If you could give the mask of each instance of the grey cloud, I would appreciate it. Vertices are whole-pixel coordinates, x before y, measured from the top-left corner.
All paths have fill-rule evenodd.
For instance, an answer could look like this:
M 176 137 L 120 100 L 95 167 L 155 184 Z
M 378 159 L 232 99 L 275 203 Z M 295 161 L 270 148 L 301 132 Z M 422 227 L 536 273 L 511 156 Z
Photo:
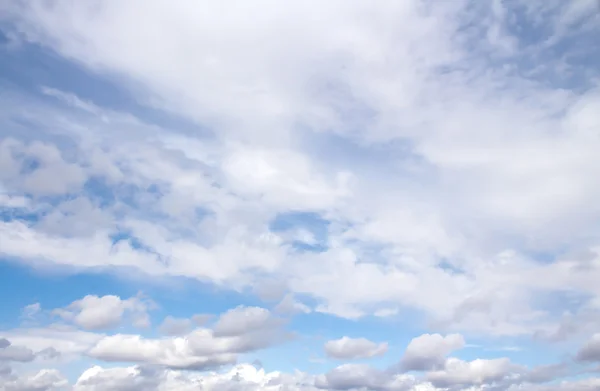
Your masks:
M 208 322 L 214 317 L 212 314 L 197 314 L 192 316 L 192 321 L 198 326 L 203 326 Z
M 346 364 L 336 368 L 325 374 L 317 377 L 315 381 L 315 386 L 322 389 L 333 390 L 345 390 L 364 389 L 376 391 L 409 391 L 416 383 L 415 379 L 411 376 L 400 376 L 387 371 L 381 371 L 367 365 L 361 364 Z
M 192 322 L 190 319 L 178 318 L 167 316 L 159 327 L 159 330 L 162 334 L 170 336 L 177 336 L 182 335 L 187 333 L 191 330 L 192 326 Z
M 257 330 L 281 326 L 281 320 L 273 317 L 271 313 L 267 309 L 256 307 L 249 307 L 239 306 L 222 314 L 214 326 L 214 335 L 223 337 L 240 335 Z
M 293 315 L 303 313 L 310 313 L 311 311 L 310 307 L 296 300 L 292 294 L 288 294 L 277 304 L 278 305 L 274 308 L 275 312 L 286 315 Z
M 338 359 L 356 359 L 369 358 L 384 355 L 388 348 L 387 343 L 379 343 L 373 342 L 364 338 L 350 338 L 345 336 L 337 340 L 332 340 L 325 343 L 324 348 L 327 356 Z
M 579 350 L 576 355 L 576 359 L 579 361 L 596 362 L 600 362 L 600 333 L 593 335 L 591 339 L 584 344 Z
M 471 361 L 465 361 L 454 358 L 450 358 L 446 360 L 443 368 L 426 373 L 426 379 L 436 386 L 441 388 L 460 389 L 465 387 L 489 385 L 496 383 L 503 382 L 512 378 L 519 379 L 525 368 L 514 364 L 507 358 L 489 359 L 478 359 Z
M 425 334 L 411 340 L 405 351 L 399 365 L 401 370 L 408 371 L 414 370 L 421 371 L 429 370 L 441 367 L 444 365 L 446 358 L 452 351 L 460 349 L 465 345 L 464 338 L 458 334 L 452 334 L 445 336 L 438 334 Z
M 61 353 L 53 347 L 50 347 L 37 352 L 36 356 L 45 359 L 49 360 L 54 359 L 61 357 Z
M 2 338 L 4 339 L 0 339 L 0 361 L 8 361 L 25 362 L 29 362 L 34 360 L 36 356 L 32 350 L 22 346 L 16 346 L 11 344 L 9 340 Z
M 2 391 L 65 391 L 71 389 L 65 377 L 59 372 L 55 370 L 44 369 L 36 373 L 28 375 L 20 375 L 13 373 L 1 380 L 0 386 Z
M 22 363 L 30 362 L 37 358 L 47 359 L 46 360 L 58 358 L 62 354 L 54 348 L 50 347 L 46 348 L 36 353 L 32 350 L 24 346 L 19 346 L 12 344 L 7 338 L 0 338 L 0 361 L 15 362 L 24 362 Z

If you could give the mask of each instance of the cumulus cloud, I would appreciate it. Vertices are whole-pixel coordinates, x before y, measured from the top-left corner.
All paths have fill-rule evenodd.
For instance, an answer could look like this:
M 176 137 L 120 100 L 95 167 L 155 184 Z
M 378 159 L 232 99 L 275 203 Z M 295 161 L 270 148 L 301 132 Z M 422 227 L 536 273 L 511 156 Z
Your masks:
M 378 370 L 364 364 L 346 364 L 337 367 L 325 374 L 317 377 L 314 384 L 319 388 L 324 389 L 343 390 L 366 389 L 379 391 L 384 390 L 399 391 L 408 390 L 417 383 L 416 379 L 412 376 L 408 375 L 396 375 Z
M 163 370 L 155 368 L 141 367 L 121 367 L 111 368 L 93 367 L 85 371 L 79 378 L 73 387 L 74 391 L 121 391 L 142 389 L 151 391 L 156 390 L 172 391 L 179 390 L 190 390 L 200 389 L 209 391 L 228 390 L 267 391 L 277 391 L 283 389 L 291 391 L 312 391 L 317 389 L 309 385 L 303 383 L 311 380 L 310 376 L 299 373 L 292 375 L 286 375 L 276 372 L 268 373 L 249 364 L 240 364 L 222 373 L 211 372 L 202 374 L 185 373 L 171 370 Z
M 370 358 L 384 355 L 387 351 L 388 347 L 387 343 L 377 343 L 364 338 L 352 338 L 345 336 L 339 339 L 326 342 L 324 346 L 325 352 L 328 356 L 337 359 L 357 359 Z
M 212 328 L 198 328 L 177 337 L 169 337 L 158 339 L 145 338 L 139 335 L 129 335 L 119 334 L 103 337 L 87 352 L 89 356 L 106 361 L 139 363 L 164 366 L 172 368 L 191 369 L 206 369 L 215 368 L 228 364 L 235 363 L 239 354 L 250 352 L 268 347 L 286 340 L 290 336 L 281 327 L 281 322 L 265 309 L 257 307 L 243 307 L 239 306 L 222 314 Z
M 460 334 L 452 334 L 444 336 L 437 334 L 424 334 L 411 340 L 400 362 L 401 368 L 408 371 L 413 370 L 424 371 L 438 368 L 445 364 L 447 356 L 452 352 L 465 347 L 465 340 Z
M 147 311 L 152 308 L 152 303 L 143 299 L 138 297 L 134 297 L 124 300 L 117 296 L 109 295 L 100 297 L 93 295 L 88 295 L 83 298 L 75 301 L 66 307 L 53 310 L 54 314 L 87 330 L 104 330 L 116 327 L 123 321 L 124 315 L 128 316 L 134 326 L 139 327 L 147 327 L 151 324 Z
M 244 334 L 280 326 L 281 320 L 276 318 L 266 309 L 258 307 L 248 307 L 240 306 L 226 312 L 220 316 L 214 326 L 214 332 L 215 336 L 229 337 L 242 335 Z
M 501 381 L 510 376 L 514 376 L 520 372 L 515 369 L 522 369 L 511 363 L 509 359 L 505 358 L 493 359 L 489 360 L 485 359 L 478 359 L 471 361 L 465 361 L 454 358 L 448 358 L 444 364 L 443 369 L 429 372 L 426 377 L 431 383 L 440 388 L 479 386 Z

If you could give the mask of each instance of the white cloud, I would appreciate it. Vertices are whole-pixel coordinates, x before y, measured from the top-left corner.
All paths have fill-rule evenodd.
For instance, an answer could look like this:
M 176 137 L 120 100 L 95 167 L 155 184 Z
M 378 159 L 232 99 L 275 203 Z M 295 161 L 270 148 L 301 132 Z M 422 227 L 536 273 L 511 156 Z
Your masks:
M 362 338 L 350 338 L 346 336 L 336 340 L 331 340 L 325 343 L 324 347 L 326 354 L 330 357 L 338 359 L 357 359 L 370 358 L 383 355 L 387 352 L 388 347 L 387 343 L 378 343 Z
M 28 391 L 33 390 L 38 391 L 61 391 L 68 387 L 68 380 L 56 370 L 42 370 L 36 373 L 24 375 L 17 377 L 11 376 L 6 379 L 0 379 L 3 390 L 10 391 Z
M 303 303 L 295 299 L 292 294 L 287 294 L 277 305 L 274 310 L 279 313 L 284 314 L 291 315 L 304 313 L 305 314 L 309 313 L 312 311 L 310 307 Z
M 212 3 L 188 2 L 174 6 L 158 1 L 105 2 L 100 5 L 65 1 L 3 3 L 2 17 L 13 22 L 22 36 L 101 73 L 115 74 L 136 87 L 138 102 L 177 113 L 209 130 L 210 136 L 147 124 L 129 113 L 105 109 L 58 90 L 44 89 L 45 94 L 66 104 L 60 108 L 27 96 L 2 91 L 0 118 L 6 133 L 0 152 L 1 203 L 9 208 L 28 207 L 45 210 L 40 221 L 7 220 L 0 223 L 1 255 L 32 263 L 109 268 L 134 267 L 151 276 L 186 276 L 241 290 L 270 277 L 295 294 L 309 295 L 318 302 L 315 310 L 351 318 L 380 313 L 384 308 L 414 308 L 447 329 L 505 335 L 552 333 L 564 308 L 545 311 L 538 298 L 570 290 L 595 299 L 600 293 L 593 277 L 599 269 L 597 252 L 600 185 L 596 115 L 600 103 L 593 79 L 598 71 L 579 58 L 573 36 L 598 33 L 587 1 L 581 5 L 545 1 L 424 3 L 419 1 L 383 2 L 376 7 L 366 1 L 294 2 L 284 5 L 266 0 L 249 7 L 230 4 L 226 13 Z M 294 210 L 316 211 L 331 222 L 323 253 L 301 253 L 268 227 L 275 215 Z M 89 177 L 106 181 L 116 202 L 106 207 L 81 188 Z M 143 246 L 109 239 L 119 228 L 129 231 Z M 37 198 L 70 193 L 79 198 L 49 206 Z M 549 263 L 538 262 L 533 254 L 562 252 L 566 248 L 572 251 Z M 541 30 L 540 34 L 518 35 L 515 19 Z M 576 254 L 589 250 L 595 254 L 585 273 Z M 37 133 L 21 135 L 13 117 L 24 119 Z M 584 88 L 569 84 L 568 74 L 575 74 Z M 40 166 L 21 171 L 29 160 L 37 160 Z M 593 59 L 596 47 L 584 48 Z M 206 210 L 206 217 L 197 217 L 197 209 Z M 136 18 L 142 6 L 145 20 Z
M 489 360 L 483 359 L 478 359 L 468 362 L 450 357 L 445 363 L 443 369 L 429 372 L 426 378 L 436 386 L 441 388 L 456 387 L 467 387 L 488 384 L 501 381 L 504 379 L 519 373 L 519 367 L 511 363 L 509 359 L 505 358 L 493 359 Z
M 168 366 L 172 368 L 197 369 L 217 368 L 223 365 L 235 363 L 236 356 L 227 350 L 227 345 L 220 341 L 214 340 L 210 331 L 200 331 L 194 332 L 183 338 L 156 340 L 145 339 L 137 335 L 115 335 L 106 337 L 101 340 L 87 353 L 92 357 L 106 361 L 145 363 Z
M 233 337 L 252 332 L 272 328 L 279 326 L 281 322 L 276 318 L 266 309 L 258 307 L 248 307 L 240 306 L 226 312 L 220 316 L 214 326 L 214 331 L 216 336 Z
M 75 301 L 66 307 L 53 310 L 54 314 L 87 330 L 105 330 L 119 326 L 123 320 L 123 316 L 127 315 L 135 327 L 147 327 L 151 324 L 147 311 L 152 308 L 153 303 L 138 297 L 134 297 L 124 300 L 117 296 L 109 295 L 100 297 L 93 295 L 88 295 L 83 298 Z
M 142 363 L 146 364 L 161 365 L 172 368 L 195 369 L 204 369 L 217 368 L 227 364 L 235 363 L 239 354 L 250 352 L 268 347 L 285 341 L 289 336 L 281 327 L 281 322 L 265 309 L 257 307 L 237 307 L 222 314 L 211 329 L 207 328 L 197 328 L 189 332 L 176 337 L 168 337 L 157 339 L 145 338 L 139 335 L 129 335 L 119 334 L 107 336 L 99 340 L 87 353 L 92 357 L 106 361 Z
M 458 334 L 452 334 L 444 336 L 437 334 L 425 334 L 412 339 L 406 349 L 401 361 L 401 367 L 405 370 L 428 370 L 437 368 L 444 365 L 447 356 L 452 352 L 460 349 L 465 346 L 464 338 Z

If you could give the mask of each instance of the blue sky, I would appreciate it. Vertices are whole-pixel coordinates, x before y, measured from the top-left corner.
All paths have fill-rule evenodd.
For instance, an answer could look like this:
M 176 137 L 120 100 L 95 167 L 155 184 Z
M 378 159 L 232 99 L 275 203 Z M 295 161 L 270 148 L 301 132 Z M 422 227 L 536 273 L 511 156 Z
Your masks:
M 598 73 L 600 12 L 596 1 L 456 1 L 444 4 L 417 0 L 373 4 L 365 1 L 232 2 L 100 1 L 35 1 L 0 4 L 0 298 L 0 391 L 196 390 L 513 391 L 594 390 L 598 388 L 600 291 L 597 282 L 600 271 L 600 157 L 600 95 Z

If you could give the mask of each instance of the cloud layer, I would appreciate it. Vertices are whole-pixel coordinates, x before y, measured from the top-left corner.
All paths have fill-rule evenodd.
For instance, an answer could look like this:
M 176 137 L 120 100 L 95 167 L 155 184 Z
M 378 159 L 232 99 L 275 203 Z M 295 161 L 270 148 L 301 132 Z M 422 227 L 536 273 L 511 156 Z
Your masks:
M 28 286 L 31 299 L 17 320 L 8 310 L 0 322 L 0 388 L 8 390 L 114 390 L 226 389 L 319 390 L 592 390 L 599 386 L 591 373 L 599 361 L 600 255 L 600 138 L 600 94 L 598 74 L 600 12 L 596 1 L 514 0 L 436 2 L 419 0 L 369 2 L 364 0 L 222 2 L 141 0 L 121 1 L 17 0 L 0 4 L 0 54 L 7 62 L 0 69 L 0 263 L 36 270 L 39 275 L 73 275 L 89 277 L 86 293 L 66 288 L 40 294 L 44 284 Z M 250 356 L 302 340 L 306 349 L 334 360 L 362 360 L 297 371 L 259 368 L 242 363 Z M 177 297 L 177 288 L 188 283 L 204 291 L 171 312 L 137 291 L 144 283 Z M 528 363 L 489 353 L 499 345 L 538 348 Z M 47 368 L 88 359 L 78 374 Z M 244 297 L 244 302 L 223 304 L 232 297 Z M 98 278 L 115 278 L 112 289 Z M 483 347 L 472 355 L 468 341 Z M 319 346 L 308 346 L 319 335 Z

